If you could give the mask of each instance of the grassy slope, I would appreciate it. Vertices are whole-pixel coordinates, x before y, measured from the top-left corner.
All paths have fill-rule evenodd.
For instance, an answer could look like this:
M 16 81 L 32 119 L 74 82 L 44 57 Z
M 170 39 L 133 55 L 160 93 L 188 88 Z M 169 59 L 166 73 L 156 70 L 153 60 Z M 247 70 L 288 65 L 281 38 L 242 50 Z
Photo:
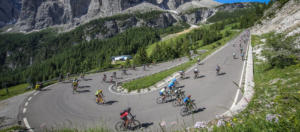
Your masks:
M 7 95 L 6 89 L 0 89 L 0 101 L 3 100 L 7 99 L 11 97 L 19 95 L 32 90 L 34 89 L 29 89 L 28 91 L 27 87 L 29 87 L 29 84 L 27 83 L 23 83 L 25 84 L 22 84 L 14 86 L 7 88 L 9 89 L 9 93 Z M 55 79 L 54 81 L 50 81 L 43 83 L 43 87 L 44 87 L 48 86 L 57 82 Z
M 252 132 L 271 131 L 285 132 L 290 131 L 300 131 L 300 84 L 299 86 L 300 78 L 300 62 L 296 65 L 290 66 L 283 69 L 270 69 L 268 64 L 254 58 L 254 69 L 255 93 L 253 98 L 246 109 L 242 112 L 230 120 L 226 122 L 226 125 L 221 127 L 215 127 L 213 131 L 248 131 Z M 254 46 L 262 43 L 259 38 L 265 38 L 261 36 L 252 36 L 252 45 Z M 268 114 L 272 114 L 277 116 L 278 121 L 277 123 L 274 118 L 273 121 L 269 121 L 265 118 Z
M 144 77 L 131 81 L 124 83 L 122 86 L 130 91 L 135 90 L 137 90 L 147 88 L 155 84 L 161 80 L 176 72 L 180 70 L 184 70 L 188 68 L 194 64 L 196 60 L 193 60 L 176 67 L 170 69 L 165 71 L 161 72 L 148 76 Z M 241 32 L 234 31 L 232 32 L 234 33 L 229 36 L 211 44 L 202 47 L 199 49 L 203 49 L 207 50 L 207 52 L 203 54 L 201 54 L 200 58 L 205 58 L 205 57 L 213 52 L 219 47 L 223 45 L 234 37 Z M 228 30 L 231 28 L 227 28 L 224 30 Z M 201 44 L 201 42 L 198 43 Z M 139 82 L 144 82 L 142 83 Z
M 1 89 L 0 92 L 0 101 L 11 97 L 14 96 L 27 92 L 28 90 L 25 89 L 30 85 L 28 84 L 19 84 L 21 85 L 17 85 L 12 87 L 7 88 L 9 89 L 9 94 L 7 94 L 6 89 Z

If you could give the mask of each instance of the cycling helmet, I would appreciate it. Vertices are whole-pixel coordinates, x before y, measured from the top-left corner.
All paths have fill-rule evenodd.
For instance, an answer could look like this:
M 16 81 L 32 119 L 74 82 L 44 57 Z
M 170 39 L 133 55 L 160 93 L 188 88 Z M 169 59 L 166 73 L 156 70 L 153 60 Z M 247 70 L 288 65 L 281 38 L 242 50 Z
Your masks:
M 130 112 L 131 111 L 131 107 L 128 107 L 127 110 L 127 112 Z
M 191 96 L 192 95 L 188 95 L 189 99 Z
M 179 90 L 175 90 L 175 93 L 179 92 L 177 91 Z

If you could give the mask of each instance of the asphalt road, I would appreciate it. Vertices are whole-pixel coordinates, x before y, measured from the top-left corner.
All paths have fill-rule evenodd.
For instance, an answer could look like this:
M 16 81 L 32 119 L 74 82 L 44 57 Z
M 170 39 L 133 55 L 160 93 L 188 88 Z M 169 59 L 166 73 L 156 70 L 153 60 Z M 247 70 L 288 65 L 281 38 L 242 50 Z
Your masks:
M 79 84 L 79 93 L 73 94 L 72 92 L 71 83 L 58 83 L 37 94 L 29 96 L 27 100 L 28 104 L 24 107 L 26 111 L 19 111 L 34 131 L 40 131 L 46 128 L 72 128 L 74 127 L 82 129 L 92 127 L 103 126 L 113 129 L 116 122 L 120 120 L 119 115 L 122 110 L 128 107 L 132 107 L 132 112 L 143 125 L 145 131 L 160 131 L 158 123 L 165 120 L 167 128 L 172 129 L 183 128 L 186 126 L 192 126 L 197 121 L 209 120 L 214 119 L 216 115 L 221 114 L 228 110 L 232 104 L 236 93 L 237 87 L 233 82 L 239 83 L 243 67 L 243 62 L 240 58 L 239 44 L 242 37 L 246 32 L 243 33 L 231 41 L 226 45 L 221 50 L 204 61 L 202 65 L 197 66 L 203 78 L 193 79 L 193 72 L 186 73 L 190 78 L 179 81 L 186 93 L 192 95 L 192 99 L 195 99 L 197 106 L 204 109 L 190 116 L 182 117 L 179 114 L 181 107 L 173 107 L 171 103 L 163 104 L 156 104 L 156 99 L 159 95 L 157 91 L 144 94 L 132 95 L 120 95 L 109 92 L 108 87 L 112 84 L 102 82 L 103 73 L 94 74 L 86 76 L 86 80 L 81 80 Z M 187 59 L 181 59 L 152 66 L 145 71 L 140 68 L 136 71 L 130 70 L 127 72 L 131 75 L 123 75 L 118 71 L 118 76 L 124 79 L 132 78 L 157 72 L 180 63 L 187 61 Z M 109 103 L 103 105 L 96 105 L 94 94 L 98 88 L 104 89 L 105 100 Z M 221 71 L 225 74 L 217 76 L 215 70 L 217 64 L 221 65 Z M 236 52 L 238 59 L 233 59 L 232 52 Z M 107 75 L 111 75 L 112 72 L 106 72 Z M 243 44 L 244 50 L 247 45 Z

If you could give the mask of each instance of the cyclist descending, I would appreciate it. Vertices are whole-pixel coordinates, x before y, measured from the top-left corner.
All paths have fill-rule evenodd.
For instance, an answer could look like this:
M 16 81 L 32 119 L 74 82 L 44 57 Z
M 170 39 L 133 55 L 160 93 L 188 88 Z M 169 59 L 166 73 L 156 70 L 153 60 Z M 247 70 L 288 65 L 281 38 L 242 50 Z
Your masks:
M 104 100 L 103 97 L 104 97 L 102 89 L 98 89 L 100 90 L 97 90 L 95 94 L 96 98 L 96 103 L 100 103 L 104 104 Z
M 198 64 L 199 66 L 201 61 L 200 58 L 197 59 Z
M 197 68 L 195 68 L 194 71 L 194 79 L 198 78 L 198 76 L 199 72 Z

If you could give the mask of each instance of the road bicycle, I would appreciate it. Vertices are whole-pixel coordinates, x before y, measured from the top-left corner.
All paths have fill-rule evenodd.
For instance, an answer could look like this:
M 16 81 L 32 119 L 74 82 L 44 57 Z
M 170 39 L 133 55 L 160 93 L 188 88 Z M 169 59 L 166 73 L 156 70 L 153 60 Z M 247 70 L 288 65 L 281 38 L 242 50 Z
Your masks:
M 135 117 L 137 116 L 132 116 L 131 119 L 128 119 L 128 124 L 129 125 L 125 126 L 125 121 L 120 121 L 115 124 L 115 127 L 116 131 L 121 131 L 134 130 L 138 129 L 142 126 L 141 125 L 140 121 L 136 120 Z
M 194 100 L 190 102 L 188 106 L 184 106 L 180 111 L 180 115 L 183 116 L 184 116 L 194 113 L 196 111 L 197 111 L 198 108 L 197 107 L 195 103 L 194 104 Z

